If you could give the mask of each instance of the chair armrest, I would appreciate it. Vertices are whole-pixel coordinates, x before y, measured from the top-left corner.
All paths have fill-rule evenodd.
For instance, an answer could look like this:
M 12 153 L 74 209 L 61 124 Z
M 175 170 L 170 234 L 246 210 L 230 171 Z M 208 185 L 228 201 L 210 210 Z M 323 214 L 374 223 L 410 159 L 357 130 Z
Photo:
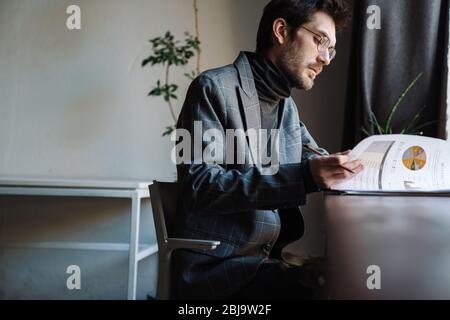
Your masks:
M 168 238 L 166 244 L 171 250 L 180 249 L 201 249 L 212 250 L 216 249 L 217 246 L 220 245 L 220 241 L 201 240 L 195 239 L 190 239 L 172 238 Z

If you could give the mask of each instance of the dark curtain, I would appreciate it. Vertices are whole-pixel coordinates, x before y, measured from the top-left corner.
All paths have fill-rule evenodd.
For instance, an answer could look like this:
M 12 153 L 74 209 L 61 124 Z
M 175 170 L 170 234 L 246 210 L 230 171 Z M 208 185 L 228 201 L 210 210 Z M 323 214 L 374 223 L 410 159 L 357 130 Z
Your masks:
M 354 0 L 352 46 L 343 139 L 343 149 L 351 148 L 366 136 L 361 129 L 364 125 L 371 134 L 376 133 L 373 123 L 368 122 L 372 110 L 383 127 L 387 120 L 387 115 L 401 93 L 421 71 L 423 75 L 403 100 L 394 116 L 393 125 L 393 133 L 400 133 L 420 110 L 424 107 L 419 124 L 437 121 L 420 130 L 426 136 L 443 137 L 445 130 L 446 97 L 449 6 L 449 0 Z M 381 29 L 370 30 L 367 26 L 367 20 L 371 15 L 366 12 L 371 4 L 380 7 Z

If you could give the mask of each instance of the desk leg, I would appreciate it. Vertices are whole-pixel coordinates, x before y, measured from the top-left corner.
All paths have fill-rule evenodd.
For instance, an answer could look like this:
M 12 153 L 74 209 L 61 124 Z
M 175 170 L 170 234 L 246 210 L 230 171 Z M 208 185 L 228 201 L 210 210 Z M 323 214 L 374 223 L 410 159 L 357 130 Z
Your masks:
M 138 266 L 137 259 L 138 252 L 139 246 L 139 236 L 140 214 L 140 205 L 141 207 L 140 198 L 137 192 L 132 196 L 131 221 L 129 255 L 128 287 L 128 300 L 136 300 L 137 271 Z

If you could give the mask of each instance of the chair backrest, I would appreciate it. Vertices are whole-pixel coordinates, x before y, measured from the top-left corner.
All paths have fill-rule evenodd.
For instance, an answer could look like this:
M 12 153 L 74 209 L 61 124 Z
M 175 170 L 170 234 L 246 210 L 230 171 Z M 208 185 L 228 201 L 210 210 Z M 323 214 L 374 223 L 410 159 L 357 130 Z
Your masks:
M 171 255 L 174 250 L 187 248 L 194 249 L 202 249 L 213 250 L 221 243 L 218 241 L 191 239 L 180 239 L 171 237 L 174 225 L 175 216 L 177 211 L 177 193 L 178 185 L 174 182 L 161 182 L 155 181 L 149 187 L 155 227 L 158 245 L 158 281 L 157 286 L 156 299 L 163 300 L 174 298 L 174 293 L 171 287 Z
M 162 243 L 172 234 L 174 221 L 177 209 L 177 193 L 178 186 L 176 182 L 165 182 L 153 181 L 153 184 L 149 186 L 155 226 L 155 230 L 158 238 L 158 243 Z
M 149 186 L 150 196 L 152 206 L 154 222 L 158 245 L 158 275 L 156 296 L 155 298 L 159 300 L 168 300 L 171 296 L 170 279 L 171 267 L 170 269 L 171 251 L 166 250 L 167 240 L 170 236 L 172 232 L 172 226 L 176 212 L 177 202 L 177 183 L 173 182 L 165 182 L 153 181 L 153 183 Z

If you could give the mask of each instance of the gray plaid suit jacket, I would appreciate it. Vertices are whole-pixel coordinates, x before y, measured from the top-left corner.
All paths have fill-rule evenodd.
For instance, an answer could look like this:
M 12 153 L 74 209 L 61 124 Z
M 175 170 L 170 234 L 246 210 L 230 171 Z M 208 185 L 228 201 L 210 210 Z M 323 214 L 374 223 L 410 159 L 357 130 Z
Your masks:
M 177 166 L 179 190 L 178 207 L 175 224 L 175 237 L 217 240 L 222 243 L 214 251 L 198 250 L 178 250 L 173 254 L 172 277 L 176 297 L 182 299 L 221 299 L 235 293 L 252 279 L 261 263 L 278 253 L 282 245 L 300 238 L 303 233 L 303 220 L 298 206 L 305 204 L 308 185 L 312 180 L 306 160 L 315 156 L 301 147 L 303 143 L 318 147 L 299 118 L 297 108 L 291 97 L 280 102 L 279 123 L 279 167 L 276 175 L 263 175 L 261 166 L 250 163 L 249 149 L 257 147 L 245 139 L 245 164 L 218 164 L 196 163 L 185 163 Z M 189 89 L 177 125 L 178 129 L 186 129 L 194 135 L 194 121 L 201 121 L 204 130 L 217 129 L 224 134 L 227 129 L 238 129 L 261 128 L 259 100 L 250 66 L 245 54 L 241 53 L 234 64 L 205 72 L 195 79 Z M 228 149 L 224 143 L 222 152 L 224 160 Z M 238 152 L 238 142 L 232 151 Z M 209 143 L 203 142 L 202 148 L 206 148 Z

